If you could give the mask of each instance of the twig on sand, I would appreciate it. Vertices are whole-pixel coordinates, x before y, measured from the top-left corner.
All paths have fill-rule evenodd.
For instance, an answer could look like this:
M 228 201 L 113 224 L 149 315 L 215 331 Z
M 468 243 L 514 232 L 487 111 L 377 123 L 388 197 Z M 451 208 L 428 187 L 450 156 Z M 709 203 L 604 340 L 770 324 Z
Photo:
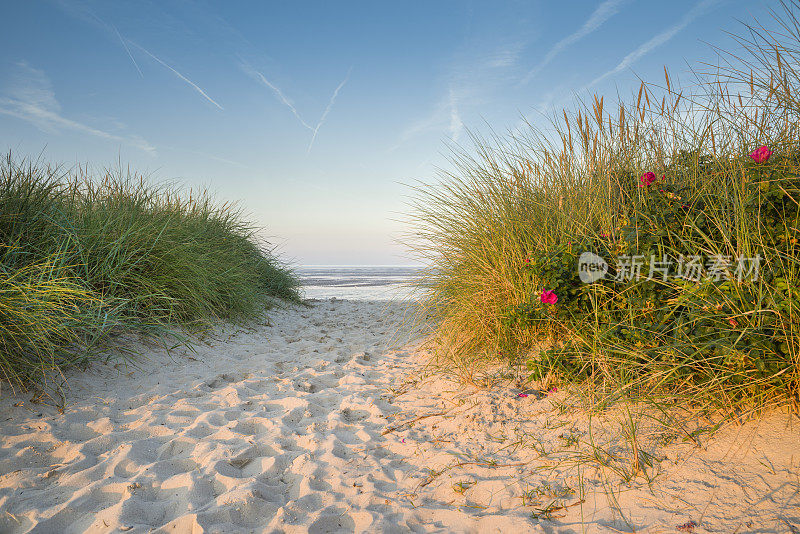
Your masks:
M 428 478 L 419 484 L 418 489 L 426 486 L 433 482 L 437 477 L 449 470 L 469 465 L 474 465 L 493 468 L 519 467 L 528 465 L 531 462 L 522 462 L 506 464 L 500 464 L 489 461 L 461 461 L 448 465 L 437 471 L 430 468 Z
M 573 503 L 561 505 L 556 505 L 556 501 L 554 501 L 544 508 L 538 511 L 532 513 L 533 517 L 537 519 L 540 518 L 546 519 L 549 518 L 553 518 L 552 513 L 558 511 L 565 511 L 569 508 L 585 503 L 585 499 L 581 499 Z
M 385 435 L 389 433 L 393 432 L 407 425 L 411 425 L 414 423 L 426 418 L 446 415 L 450 410 L 441 412 L 423 415 L 410 420 L 404 422 L 400 424 L 386 429 L 382 431 L 381 435 Z
M 464 462 L 459 462 L 448 467 L 451 468 L 455 468 L 462 467 L 468 465 L 474 465 L 486 467 L 497 468 L 518 467 L 527 466 L 531 462 L 522 462 L 503 464 L 496 463 L 489 461 L 466 461 Z

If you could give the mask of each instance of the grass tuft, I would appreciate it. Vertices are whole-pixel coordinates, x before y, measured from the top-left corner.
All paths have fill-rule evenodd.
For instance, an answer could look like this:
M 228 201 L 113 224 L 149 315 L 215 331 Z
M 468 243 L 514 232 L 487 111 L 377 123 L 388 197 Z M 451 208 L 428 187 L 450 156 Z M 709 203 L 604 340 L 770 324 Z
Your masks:
M 121 171 L 107 171 L 95 178 L 82 168 L 70 171 L 28 160 L 17 160 L 10 153 L 0 164 L 0 376 L 14 387 L 25 388 L 32 383 L 46 383 L 71 365 L 84 364 L 100 355 L 112 337 L 126 330 L 158 338 L 178 336 L 177 329 L 202 329 L 219 320 L 243 320 L 255 316 L 274 298 L 298 301 L 298 282 L 290 270 L 281 264 L 234 205 L 217 203 L 204 191 L 183 191 L 174 186 L 149 184 L 141 176 Z
M 800 43 L 799 3 L 793 1 L 774 14 L 781 30 L 771 33 L 755 23 L 738 40 L 747 55 L 738 58 L 721 52 L 721 63 L 696 73 L 696 83 L 683 87 L 666 71 L 663 83 L 642 85 L 630 99 L 610 107 L 601 95 L 553 116 L 548 130 L 529 127 L 525 133 L 483 138 L 472 134 L 473 150 L 458 149 L 451 155 L 452 167 L 437 184 L 415 189 L 413 246 L 429 267 L 419 281 L 426 293 L 421 317 L 434 326 L 434 343 L 440 357 L 469 380 L 489 362 L 527 363 L 530 379 L 540 381 L 545 389 L 559 382 L 590 384 L 609 395 L 659 399 L 660 403 L 679 398 L 730 410 L 747 410 L 776 404 L 800 406 Z M 605 278 L 590 284 L 579 280 L 580 256 L 589 251 L 611 264 Z M 624 258 L 640 257 L 642 276 L 625 276 Z M 666 278 L 648 273 L 654 259 L 671 263 Z M 702 276 L 686 279 L 687 261 L 700 256 Z M 772 152 L 767 158 L 749 155 L 764 145 Z M 744 272 L 758 256 L 758 277 Z

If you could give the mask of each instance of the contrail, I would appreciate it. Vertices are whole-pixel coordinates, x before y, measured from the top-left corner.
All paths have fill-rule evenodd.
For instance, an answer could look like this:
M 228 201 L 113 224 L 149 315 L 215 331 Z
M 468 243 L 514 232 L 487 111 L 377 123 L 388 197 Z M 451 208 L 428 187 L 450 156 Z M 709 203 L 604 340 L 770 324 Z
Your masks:
M 304 120 L 289 98 L 285 96 L 281 90 L 267 79 L 263 74 L 251 66 L 246 61 L 240 60 L 240 67 L 243 71 L 253 77 L 272 90 L 281 103 L 287 106 L 303 127 L 313 132 L 306 152 L 309 153 L 314 143 L 319 130 L 324 123 L 333 106 L 338 95 L 348 81 L 352 71 L 352 66 L 343 81 L 337 86 L 332 95 L 316 126 L 312 126 Z
M 319 130 L 333 106 L 334 103 L 340 91 L 348 81 L 353 68 L 351 67 L 343 81 L 339 84 L 333 93 L 326 108 L 320 118 L 316 126 L 313 130 L 313 134 L 306 153 L 309 153 L 314 143 L 316 137 Z
M 681 21 L 651 39 L 624 57 L 622 61 L 613 69 L 598 77 L 586 86 L 587 89 L 595 85 L 606 78 L 622 71 L 630 66 L 642 57 L 671 39 L 714 4 L 718 3 L 719 0 L 703 0 L 697 4 L 688 12 L 684 16 Z
M 115 26 L 111 25 L 114 30 L 125 50 L 142 78 L 144 77 L 142 72 L 140 68 L 131 53 L 129 48 Z
M 288 107 L 303 126 L 313 132 L 314 128 L 304 121 L 290 100 L 283 94 L 279 88 L 267 80 L 263 74 L 244 63 L 240 66 L 252 75 L 257 77 L 259 80 L 273 91 L 282 103 Z
M 113 30 L 141 77 L 144 77 L 142 72 L 138 64 L 134 58 L 128 46 L 115 25 L 107 22 L 101 18 L 88 7 L 84 7 L 77 9 L 73 5 L 59 0 L 59 3 L 63 9 L 77 18 L 81 18 L 86 22 L 86 16 L 90 17 L 90 22 L 94 25 L 105 31 Z
M 519 85 L 525 85 L 546 66 L 560 53 L 569 46 L 575 43 L 595 31 L 619 11 L 619 8 L 628 0 L 606 0 L 599 5 L 586 21 L 581 28 L 564 38 L 553 46 L 548 52 L 540 63 L 523 78 Z
M 159 63 L 171 71 L 181 79 L 190 85 L 207 100 L 221 110 L 225 109 L 221 106 L 204 92 L 200 87 L 169 65 L 154 55 L 143 47 L 132 41 L 128 41 L 132 44 L 144 52 Z

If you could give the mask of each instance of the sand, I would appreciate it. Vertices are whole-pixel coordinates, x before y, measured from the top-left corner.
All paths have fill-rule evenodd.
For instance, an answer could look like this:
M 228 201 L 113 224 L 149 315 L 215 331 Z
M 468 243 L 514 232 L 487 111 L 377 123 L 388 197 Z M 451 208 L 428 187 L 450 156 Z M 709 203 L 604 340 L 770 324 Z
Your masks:
M 783 412 L 711 433 L 701 432 L 713 422 L 686 420 L 684 433 L 642 420 L 634 436 L 640 464 L 636 469 L 630 440 L 624 440 L 624 413 L 619 407 L 590 416 L 575 405 L 574 393 L 529 391 L 523 397 L 514 376 L 480 386 L 466 385 L 425 367 L 428 354 L 396 333 L 406 309 L 398 304 L 321 300 L 310 308 L 292 307 L 270 311 L 267 320 L 246 328 L 225 327 L 190 351 L 132 344 L 143 355 L 135 368 L 103 363 L 70 375 L 65 412 L 4 390 L 0 396 L 0 532 L 632 532 L 789 532 L 800 526 L 800 423 Z

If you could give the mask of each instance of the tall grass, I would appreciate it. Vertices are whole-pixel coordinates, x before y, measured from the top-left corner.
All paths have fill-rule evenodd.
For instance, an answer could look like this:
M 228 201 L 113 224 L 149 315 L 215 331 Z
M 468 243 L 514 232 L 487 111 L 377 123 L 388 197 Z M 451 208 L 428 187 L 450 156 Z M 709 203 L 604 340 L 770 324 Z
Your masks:
M 71 171 L 27 160 L 17 160 L 10 154 L 0 164 L 0 377 L 17 388 L 51 379 L 68 366 L 89 361 L 119 331 L 130 330 L 157 337 L 174 335 L 178 328 L 199 329 L 219 319 L 239 320 L 251 317 L 263 309 L 270 297 L 298 300 L 298 281 L 256 237 L 256 230 L 233 204 L 216 204 L 205 191 L 186 193 L 169 185 L 150 185 L 140 176 L 125 171 L 108 171 L 95 178 L 83 167 Z
M 601 96 L 552 116 L 549 130 L 529 127 L 525 133 L 483 138 L 473 135 L 473 150 L 457 150 L 438 184 L 416 188 L 413 241 L 418 254 L 430 265 L 420 281 L 427 292 L 422 313 L 434 324 L 437 352 L 468 377 L 485 362 L 527 363 L 531 378 L 545 382 L 589 382 L 616 394 L 678 396 L 729 408 L 798 402 L 800 391 L 800 147 L 800 69 L 800 28 L 797 2 L 774 14 L 780 30 L 771 33 L 755 23 L 738 40 L 746 52 L 741 58 L 722 53 L 719 66 L 705 66 L 692 85 L 680 87 L 666 72 L 662 85 L 642 83 L 637 93 L 608 109 Z M 706 272 L 699 280 L 687 280 L 671 271 L 667 279 L 648 279 L 651 256 L 672 262 L 673 267 L 692 256 L 702 256 Z M 579 255 L 589 250 L 612 264 L 606 279 L 590 284 L 580 282 Z M 645 257 L 641 278 L 626 279 L 617 258 L 638 255 Z M 736 276 L 737 259 L 760 257 L 759 276 Z M 774 152 L 766 162 L 756 162 L 749 154 L 763 144 Z M 720 257 L 719 275 L 709 276 L 707 261 Z M 542 302 L 542 291 L 554 291 L 557 303 Z M 653 172 L 657 181 L 647 186 L 647 172 Z

